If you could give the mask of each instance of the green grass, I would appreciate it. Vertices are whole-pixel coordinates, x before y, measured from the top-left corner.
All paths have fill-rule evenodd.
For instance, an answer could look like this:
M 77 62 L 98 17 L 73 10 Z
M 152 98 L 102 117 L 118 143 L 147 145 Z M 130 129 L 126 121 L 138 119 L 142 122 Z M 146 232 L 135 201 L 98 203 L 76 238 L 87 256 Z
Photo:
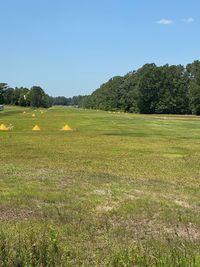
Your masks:
M 22 113 L 24 109 L 16 107 L 7 107 L 0 114 L 0 123 L 14 126 L 11 131 L 0 133 L 1 168 L 0 177 L 0 266 L 125 266 L 200 266 L 200 118 L 193 116 L 151 115 L 136 115 L 56 107 L 49 109 L 42 114 L 39 110 L 26 109 L 26 114 Z M 73 132 L 63 132 L 59 130 L 67 123 L 73 128 Z M 41 132 L 30 131 L 36 123 L 42 128 Z M 30 116 L 33 112 L 37 115 L 34 119 Z

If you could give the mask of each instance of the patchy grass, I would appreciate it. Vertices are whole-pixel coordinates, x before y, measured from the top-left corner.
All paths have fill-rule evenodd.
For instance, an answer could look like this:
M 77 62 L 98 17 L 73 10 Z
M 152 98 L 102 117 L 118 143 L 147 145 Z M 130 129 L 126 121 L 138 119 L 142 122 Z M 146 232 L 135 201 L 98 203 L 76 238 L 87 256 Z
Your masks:
M 6 107 L 5 111 L 0 113 L 0 122 L 13 127 L 11 131 L 0 133 L 1 168 L 0 177 L 0 266 L 145 266 L 200 266 L 200 174 L 199 170 L 200 154 L 200 118 L 193 116 L 136 115 L 56 107 L 43 111 L 27 109 L 25 115 L 22 108 Z M 72 128 L 72 132 L 59 131 L 66 123 Z M 42 128 L 41 132 L 30 131 L 36 123 Z M 33 111 L 37 117 L 32 117 Z

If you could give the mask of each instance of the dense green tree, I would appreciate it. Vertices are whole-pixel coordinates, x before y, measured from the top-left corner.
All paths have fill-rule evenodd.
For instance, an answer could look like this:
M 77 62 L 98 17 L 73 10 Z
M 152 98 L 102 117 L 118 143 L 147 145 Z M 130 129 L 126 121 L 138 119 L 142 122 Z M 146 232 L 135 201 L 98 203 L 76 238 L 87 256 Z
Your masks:
M 19 105 L 19 100 L 21 92 L 21 89 L 17 87 L 14 89 L 13 96 L 13 104 L 15 105 Z
M 23 106 L 42 107 L 48 107 L 52 105 L 60 105 L 116 111 L 116 110 L 128 112 L 150 113 L 171 114 L 189 114 L 191 113 L 200 115 L 200 61 L 195 61 L 191 64 L 189 64 L 185 67 L 181 65 L 171 65 L 157 66 L 154 64 L 147 64 L 140 68 L 139 70 L 130 72 L 124 76 L 116 76 L 112 78 L 107 82 L 103 84 L 90 95 L 86 96 L 81 96 L 81 95 L 68 98 L 63 96 L 55 97 L 48 96 L 40 86 L 33 86 L 30 90 L 22 87 L 16 87 L 14 90 L 4 83 L 0 83 L 0 103 L 11 104 Z
M 159 68 L 161 72 L 160 79 L 160 87 L 158 90 L 158 98 L 155 109 L 155 113 L 178 114 L 185 114 L 190 113 L 189 104 L 189 82 L 188 77 L 183 66 L 179 65 L 180 66 L 170 66 L 166 65 L 164 66 Z
M 30 103 L 28 102 L 27 98 L 28 92 L 29 94 L 29 89 L 21 87 L 20 90 L 19 98 L 18 100 L 18 104 L 21 106 L 29 106 Z
M 0 103 L 23 106 L 42 107 L 48 107 L 52 105 L 54 100 L 53 98 L 48 96 L 43 90 L 42 88 L 38 86 L 33 86 L 30 91 L 28 88 L 20 87 L 16 87 L 15 89 L 11 88 L 5 83 L 0 83 Z
M 37 86 L 33 86 L 30 90 L 27 95 L 27 99 L 30 104 L 31 107 L 41 107 L 42 105 L 42 100 L 44 93 L 43 89 L 41 87 Z
M 4 104 L 8 105 L 12 105 L 13 103 L 13 99 L 14 89 L 9 87 L 5 89 L 3 95 L 3 100 Z
M 4 94 L 5 92 L 8 87 L 7 83 L 0 83 L 0 104 L 4 104 Z
M 58 105 L 69 106 L 71 103 L 72 99 L 71 98 L 67 98 L 63 96 L 60 96 L 53 98 L 53 105 Z
M 138 100 L 137 79 L 137 77 L 136 72 L 131 72 L 124 76 L 124 80 L 122 84 L 119 89 L 120 89 L 121 93 L 119 100 L 119 109 L 126 112 L 138 112 L 138 108 L 137 104 Z
M 115 110 L 120 109 L 120 100 L 122 96 L 122 92 L 121 87 L 123 83 L 124 78 L 119 76 L 116 76 L 111 79 L 106 83 L 102 85 L 101 86 L 101 87 L 92 93 L 90 100 L 90 107 L 92 108 L 106 110 Z
M 33 86 L 27 94 L 27 100 L 31 107 L 43 107 L 45 108 L 50 106 L 50 100 L 48 96 L 41 87 L 37 86 Z
M 138 108 L 140 113 L 155 113 L 156 109 L 156 105 L 158 101 L 159 97 L 159 92 L 162 85 L 161 84 L 162 82 L 160 78 L 161 76 L 161 69 L 157 68 L 155 64 L 147 64 L 142 67 L 142 68 L 138 70 L 137 74 L 138 78 L 138 85 L 137 83 L 138 91 Z
M 118 76 L 111 79 L 96 90 L 89 96 L 82 101 L 82 107 L 108 110 L 121 110 L 127 112 L 154 113 L 186 114 L 191 113 L 189 102 L 189 90 L 190 78 L 185 68 L 181 65 L 175 66 L 171 66 L 167 65 L 159 67 L 154 64 L 146 64 L 137 71 L 134 71 L 129 73 L 123 77 Z
M 189 95 L 191 110 L 193 114 L 200 115 L 200 61 L 195 61 L 191 64 L 188 64 L 187 66 L 187 70 L 189 78 L 190 78 L 189 87 Z

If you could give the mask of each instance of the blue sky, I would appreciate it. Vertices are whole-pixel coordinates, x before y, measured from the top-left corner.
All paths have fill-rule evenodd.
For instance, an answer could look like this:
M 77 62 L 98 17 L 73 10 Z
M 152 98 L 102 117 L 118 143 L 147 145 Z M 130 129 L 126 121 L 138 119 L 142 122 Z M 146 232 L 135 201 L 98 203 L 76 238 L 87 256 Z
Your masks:
M 26 86 L 41 85 L 47 93 L 54 96 L 58 95 L 71 96 L 81 94 L 89 94 L 114 75 L 123 75 L 132 70 L 136 69 L 146 63 L 167 64 L 185 64 L 199 59 L 200 47 L 200 17 L 199 13 L 200 7 L 200 0 L 1 0 L 0 5 L 1 14 L 0 19 L 0 82 L 6 82 L 12 86 Z

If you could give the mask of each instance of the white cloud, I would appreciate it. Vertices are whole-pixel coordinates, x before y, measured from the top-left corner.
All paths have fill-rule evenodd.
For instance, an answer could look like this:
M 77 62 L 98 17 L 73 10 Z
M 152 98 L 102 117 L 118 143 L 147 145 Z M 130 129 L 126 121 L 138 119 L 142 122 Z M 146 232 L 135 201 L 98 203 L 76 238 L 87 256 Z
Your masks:
M 164 25 L 168 25 L 173 24 L 173 21 L 168 19 L 162 19 L 158 21 L 157 20 L 157 24 Z
M 194 18 L 190 17 L 188 18 L 186 18 L 182 19 L 182 22 L 189 23 L 193 23 L 194 22 Z

